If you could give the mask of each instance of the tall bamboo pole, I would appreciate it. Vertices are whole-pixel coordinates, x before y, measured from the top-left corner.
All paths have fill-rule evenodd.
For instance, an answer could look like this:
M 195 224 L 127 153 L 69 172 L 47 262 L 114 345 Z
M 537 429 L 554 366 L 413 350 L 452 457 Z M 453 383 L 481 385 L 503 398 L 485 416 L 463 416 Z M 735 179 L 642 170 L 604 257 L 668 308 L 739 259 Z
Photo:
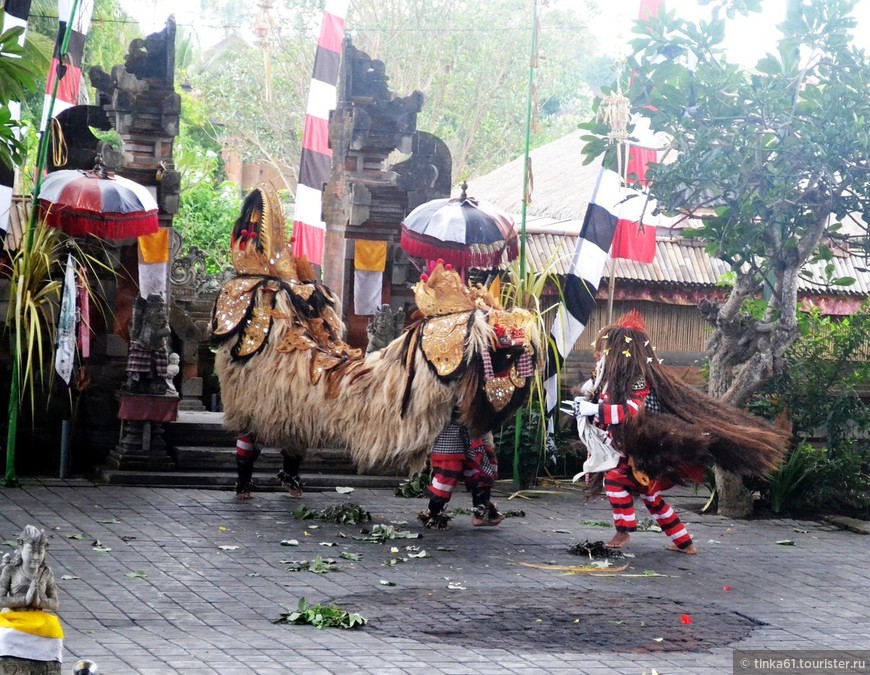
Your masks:
M 537 65 L 538 39 L 538 25 L 537 0 L 532 0 L 532 27 L 530 59 L 529 63 L 525 128 L 523 172 L 523 197 L 521 213 L 520 240 L 520 284 L 524 284 L 526 273 L 526 235 L 527 207 L 530 200 L 529 190 L 530 186 L 530 143 L 535 69 Z M 520 448 L 524 415 L 522 407 L 517 413 L 515 419 L 515 430 L 513 464 L 513 481 L 515 489 L 519 489 L 521 481 L 520 476 Z
M 3 484 L 8 487 L 14 487 L 19 485 L 15 467 L 15 457 L 17 434 L 17 426 L 20 404 L 20 360 L 21 356 L 19 341 L 13 340 L 12 376 L 9 395 L 6 461 Z M 38 149 L 30 216 L 27 235 L 22 241 L 28 252 L 32 249 L 34 233 L 37 222 L 37 201 L 47 160 L 48 143 L 48 131 L 50 127 L 61 74 L 57 73 L 55 78 L 46 116 L 46 126 L 41 131 Z M 79 5 L 79 0 L 73 0 L 65 31 L 58 52 L 58 64 L 64 64 L 68 56 L 68 47 L 74 21 Z M 24 263 L 29 266 L 29 255 L 24 255 Z M 24 279 L 28 276 L 29 270 L 24 269 Z

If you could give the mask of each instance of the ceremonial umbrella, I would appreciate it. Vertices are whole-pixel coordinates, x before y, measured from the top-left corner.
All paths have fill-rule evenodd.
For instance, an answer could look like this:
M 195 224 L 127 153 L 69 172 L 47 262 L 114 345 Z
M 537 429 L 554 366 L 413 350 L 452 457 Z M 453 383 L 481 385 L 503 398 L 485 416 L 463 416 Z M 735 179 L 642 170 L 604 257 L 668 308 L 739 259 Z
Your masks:
M 77 237 L 92 235 L 105 239 L 124 239 L 155 233 L 159 227 L 156 201 L 147 188 L 131 180 L 118 176 L 102 167 L 99 161 L 93 170 L 60 170 L 49 174 L 43 179 L 38 196 L 39 213 L 47 225 L 60 228 L 70 235 Z
M 510 261 L 518 256 L 518 236 L 514 221 L 511 216 L 492 205 L 466 196 L 467 184 L 463 183 L 461 196 L 457 198 L 432 200 L 417 207 L 404 220 L 401 227 L 400 247 L 411 256 L 428 260 L 440 259 L 458 268 L 485 268 L 496 267 L 502 262 L 505 250 Z

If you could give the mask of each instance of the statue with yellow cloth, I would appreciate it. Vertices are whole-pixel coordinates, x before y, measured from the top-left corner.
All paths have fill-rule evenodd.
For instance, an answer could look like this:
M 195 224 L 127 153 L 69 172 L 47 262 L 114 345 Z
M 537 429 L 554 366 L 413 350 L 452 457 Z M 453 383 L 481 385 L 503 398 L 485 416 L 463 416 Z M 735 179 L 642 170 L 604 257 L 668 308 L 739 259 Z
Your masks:
M 18 537 L 18 545 L 15 553 L 4 556 L 0 573 L 0 672 L 60 672 L 63 646 L 63 631 L 57 616 L 47 612 L 58 610 L 58 595 L 53 573 L 45 561 L 47 538 L 45 531 L 28 524 Z M 22 669 L 27 661 L 46 662 L 38 671 L 32 665 Z M 14 664 L 18 664 L 19 670 L 12 669 Z

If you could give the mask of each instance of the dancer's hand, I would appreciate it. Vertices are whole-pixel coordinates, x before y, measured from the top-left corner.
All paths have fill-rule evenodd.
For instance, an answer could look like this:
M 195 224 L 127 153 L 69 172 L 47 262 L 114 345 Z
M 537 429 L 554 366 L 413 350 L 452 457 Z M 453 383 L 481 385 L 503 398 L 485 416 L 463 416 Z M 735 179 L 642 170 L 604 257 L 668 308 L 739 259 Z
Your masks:
M 562 401 L 562 406 L 560 410 L 575 417 L 594 416 L 598 414 L 599 406 L 597 403 L 593 403 L 581 397 L 576 397 L 573 401 L 569 400 Z

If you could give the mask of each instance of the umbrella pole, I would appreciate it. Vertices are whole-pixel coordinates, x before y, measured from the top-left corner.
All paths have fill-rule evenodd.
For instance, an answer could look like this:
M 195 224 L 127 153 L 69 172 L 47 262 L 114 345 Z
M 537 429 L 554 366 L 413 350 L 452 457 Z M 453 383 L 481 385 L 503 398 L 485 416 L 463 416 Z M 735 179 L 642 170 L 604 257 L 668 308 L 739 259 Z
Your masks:
M 530 186 L 530 142 L 535 68 L 537 67 L 538 38 L 538 27 L 537 0 L 532 0 L 532 32 L 528 79 L 523 172 L 524 170 L 520 234 L 520 284 L 524 285 L 526 273 L 526 235 L 527 207 L 530 200 L 529 190 Z M 524 410 L 520 407 L 515 418 L 515 429 L 513 463 L 513 481 L 515 489 L 520 489 L 521 484 L 520 467 L 520 450 L 524 414 Z
M 10 386 L 8 416 L 8 425 L 5 474 L 3 484 L 8 487 L 14 487 L 19 485 L 15 468 L 15 457 L 17 434 L 17 422 L 19 413 L 20 381 L 20 360 L 21 356 L 19 340 L 15 338 L 13 342 L 12 375 Z M 60 75 L 56 74 L 46 116 L 46 128 L 42 129 L 39 142 L 31 211 L 25 245 L 29 251 L 32 247 L 38 209 L 37 202 L 47 159 L 48 145 L 47 134 L 53 115 L 53 111 L 59 85 Z M 79 0 L 73 0 L 70 12 L 59 51 L 58 62 L 63 64 L 68 54 L 68 47 L 74 21 L 79 5 Z M 29 266 L 29 254 L 25 259 L 25 264 Z M 30 273 L 26 268 L 23 273 L 25 277 Z M 17 326 L 16 333 L 21 329 Z M 21 316 L 15 319 L 21 321 Z

